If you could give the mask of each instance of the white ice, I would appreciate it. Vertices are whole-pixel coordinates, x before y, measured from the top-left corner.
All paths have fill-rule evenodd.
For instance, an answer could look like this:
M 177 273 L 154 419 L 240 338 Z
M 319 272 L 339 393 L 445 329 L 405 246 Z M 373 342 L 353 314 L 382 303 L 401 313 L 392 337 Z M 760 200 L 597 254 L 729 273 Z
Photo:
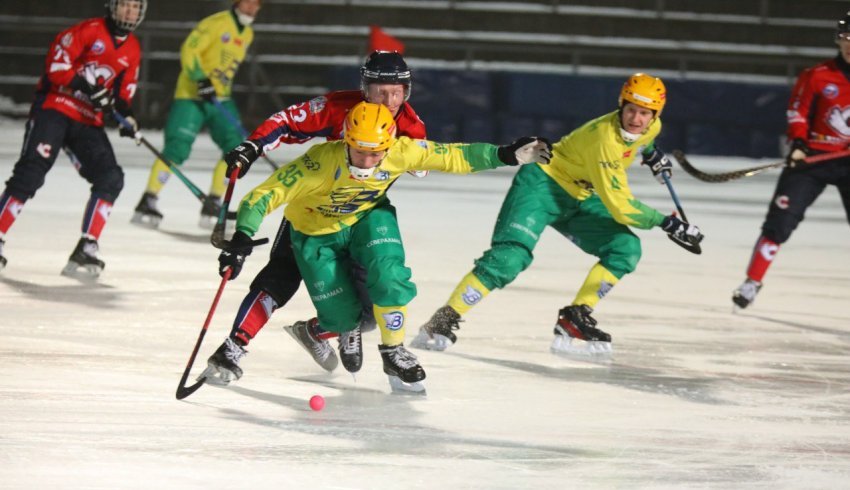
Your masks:
M 701 256 L 687 254 L 657 230 L 640 231 L 644 253 L 638 270 L 620 283 L 595 311 L 601 327 L 614 336 L 614 362 L 609 366 L 561 359 L 548 352 L 557 310 L 571 301 L 594 260 L 551 230 L 543 235 L 531 267 L 506 289 L 495 292 L 465 318 L 457 344 L 445 353 L 416 351 L 427 372 L 427 399 L 391 395 L 377 350 L 378 332 L 365 334 L 365 365 L 355 380 L 341 370 L 327 376 L 280 327 L 314 314 L 303 288 L 250 345 L 243 379 L 226 388 L 206 386 L 182 402 L 173 395 L 218 285 L 216 251 L 196 224 L 200 205 L 177 179 L 171 180 L 160 198 L 165 217 L 160 231 L 144 230 L 128 223 L 153 159 L 146 150 L 110 131 L 127 183 L 100 242 L 106 268 L 98 284 L 89 285 L 58 275 L 77 240 L 88 187 L 62 155 L 5 239 L 9 265 L 0 275 L 0 489 L 272 489 L 766 488 L 846 488 L 850 479 L 850 261 L 846 260 L 850 233 L 836 189 L 829 187 L 779 254 L 753 307 L 733 315 L 730 294 L 741 281 L 778 172 L 726 184 L 701 184 L 677 169 L 673 179 L 688 216 L 706 235 Z M 409 306 L 409 340 L 485 249 L 513 168 L 472 176 L 405 177 L 391 189 L 419 294 Z M 192 372 L 197 375 L 228 332 L 236 310 L 254 274 L 265 264 L 269 246 L 255 251 L 239 278 L 227 286 Z M 667 191 L 636 164 L 630 171 L 634 194 L 667 213 L 674 209 Z M 206 190 L 216 153 L 207 135 L 201 136 L 186 167 L 188 176 Z M 0 174 L 7 179 L 21 147 L 23 122 L 0 124 Z M 765 162 L 692 156 L 692 164 L 711 170 L 741 168 Z M 267 176 L 269 168 L 260 161 L 237 187 L 239 197 Z M 320 393 L 328 403 L 322 412 L 310 411 L 308 398 Z M 269 217 L 259 236 L 273 235 L 282 214 Z M 290 148 L 272 154 L 280 162 L 304 149 Z M 161 146 L 161 134 L 150 132 L 151 142 Z

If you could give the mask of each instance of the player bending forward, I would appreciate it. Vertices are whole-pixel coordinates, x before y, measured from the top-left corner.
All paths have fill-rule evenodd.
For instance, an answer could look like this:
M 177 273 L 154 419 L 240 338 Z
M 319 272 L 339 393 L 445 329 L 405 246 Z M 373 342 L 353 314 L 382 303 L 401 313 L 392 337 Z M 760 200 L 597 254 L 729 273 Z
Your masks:
M 559 311 L 551 350 L 555 353 L 608 355 L 611 351 L 611 336 L 598 328 L 591 314 L 598 301 L 606 295 L 622 277 L 634 270 L 641 256 L 640 240 L 628 227 L 648 229 L 658 226 L 681 243 L 698 243 L 703 237 L 697 227 L 681 221 L 675 215 L 665 216 L 636 199 L 629 188 L 626 171 L 639 154 L 662 184 L 664 174 L 670 175 L 672 164 L 653 143 L 661 128 L 660 115 L 666 101 L 666 90 L 661 80 L 645 74 L 635 74 L 626 81 L 621 91 L 618 110 L 590 121 L 556 143 L 553 148 L 553 159 L 549 165 L 527 165 L 518 172 L 501 208 L 489 249 L 475 263 L 475 267 L 458 284 L 445 306 L 439 308 L 422 328 L 410 346 L 442 351 L 454 343 L 462 316 L 496 288 L 504 288 L 532 263 L 533 251 L 545 227 L 550 226 L 588 253 L 599 257 L 600 261 L 593 266 L 573 302 Z M 588 342 L 582 346 L 573 344 L 573 338 Z
M 315 145 L 299 158 L 275 172 L 267 181 L 250 192 L 240 203 L 235 235 L 219 258 L 221 274 L 231 267 L 235 278 L 251 248 L 251 239 L 265 216 L 286 203 L 285 217 L 291 223 L 290 236 L 295 257 L 321 324 L 325 330 L 342 333 L 357 327 L 363 311 L 351 276 L 351 260 L 361 264 L 367 271 L 367 287 L 381 336 L 380 352 L 384 369 L 394 390 L 424 392 L 425 372 L 414 355 L 403 347 L 407 305 L 416 296 L 416 288 L 410 278 L 395 211 L 385 193 L 393 183 L 406 172 L 412 170 L 432 170 L 463 174 L 509 165 L 548 161 L 551 156 L 549 143 L 530 137 L 521 138 L 509 146 L 498 147 L 488 144 L 442 144 L 396 136 L 395 119 L 384 105 L 361 102 L 351 109 L 345 119 L 344 140 Z M 245 350 L 235 342 L 226 342 L 208 362 L 208 368 L 201 376 L 218 377 L 225 382 L 232 379 Z M 349 372 L 358 372 L 362 363 L 362 346 L 355 353 L 340 352 L 343 364 Z

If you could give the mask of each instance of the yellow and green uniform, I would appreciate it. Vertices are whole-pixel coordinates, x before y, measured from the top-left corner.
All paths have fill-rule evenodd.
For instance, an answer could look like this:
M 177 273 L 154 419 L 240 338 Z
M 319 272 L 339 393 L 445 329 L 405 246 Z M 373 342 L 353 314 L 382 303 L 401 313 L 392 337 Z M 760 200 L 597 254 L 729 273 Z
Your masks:
M 174 94 L 174 98 L 165 127 L 165 146 L 162 153 L 172 164 L 181 165 L 189 157 L 192 145 L 198 133 L 206 127 L 217 146 L 225 153 L 240 143 L 245 136 L 230 119 L 239 120 L 239 112 L 231 98 L 234 79 L 254 37 L 253 28 L 239 24 L 232 9 L 211 15 L 200 21 L 182 44 L 180 55 L 181 69 Z M 148 184 L 147 192 L 158 194 L 170 175 L 169 167 L 158 159 L 152 168 Z M 226 165 L 221 160 L 215 168 L 210 194 L 220 196 L 225 189 Z M 216 96 L 222 108 L 198 98 L 198 82 L 208 78 L 215 88 Z M 226 114 L 221 111 L 229 111 L 230 117 Z
M 406 306 L 416 295 L 416 286 L 410 281 L 411 271 L 405 265 L 405 256 L 394 208 L 385 194 L 394 181 L 409 170 L 428 170 L 465 174 L 502 166 L 497 154 L 497 147 L 489 144 L 443 144 L 400 137 L 390 148 L 380 165 L 369 179 L 361 181 L 351 177 L 346 162 L 347 145 L 341 140 L 314 145 L 302 156 L 276 171 L 268 179 L 245 196 L 239 207 L 236 229 L 253 237 L 264 217 L 283 204 L 287 204 L 284 213 L 292 228 L 291 237 L 295 257 L 323 328 L 335 332 L 349 331 L 356 326 L 362 309 L 351 276 L 351 260 L 361 265 L 368 271 L 366 287 L 374 304 L 374 313 L 385 345 L 398 345 L 403 341 Z
M 615 111 L 590 121 L 563 138 L 553 146 L 553 157 L 549 165 L 527 165 L 518 172 L 504 201 L 496 224 L 490 247 L 475 263 L 474 269 L 463 278 L 451 295 L 447 304 L 463 315 L 494 289 L 505 287 L 532 263 L 533 251 L 544 229 L 549 225 L 588 253 L 601 259 L 591 270 L 573 302 L 593 307 L 624 275 L 634 270 L 641 256 L 640 240 L 628 227 L 648 229 L 661 224 L 665 215 L 635 199 L 629 187 L 626 170 L 643 153 L 651 153 L 654 140 L 661 130 L 661 121 L 656 118 L 636 142 L 628 143 L 620 135 L 619 111 Z

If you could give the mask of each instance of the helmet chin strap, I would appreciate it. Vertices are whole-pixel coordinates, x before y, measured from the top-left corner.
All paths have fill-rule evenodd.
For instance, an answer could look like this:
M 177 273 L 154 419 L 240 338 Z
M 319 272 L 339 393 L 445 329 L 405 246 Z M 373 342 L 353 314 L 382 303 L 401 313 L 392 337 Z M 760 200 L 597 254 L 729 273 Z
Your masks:
M 361 168 L 356 166 L 351 163 L 350 150 L 349 148 L 346 148 L 346 161 L 351 177 L 355 179 L 360 181 L 369 179 L 374 173 L 378 165 L 367 169 Z

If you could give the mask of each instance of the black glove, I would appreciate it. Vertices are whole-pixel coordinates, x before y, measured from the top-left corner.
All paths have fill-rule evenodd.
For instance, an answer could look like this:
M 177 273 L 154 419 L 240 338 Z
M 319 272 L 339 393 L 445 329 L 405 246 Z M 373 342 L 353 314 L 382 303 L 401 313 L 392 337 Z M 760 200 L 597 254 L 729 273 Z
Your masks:
M 548 164 L 552 157 L 552 146 L 550 142 L 544 138 L 525 136 L 519 138 L 509 145 L 499 146 L 497 154 L 499 159 L 506 165 L 514 166 L 536 162 Z
M 119 114 L 125 119 L 130 128 L 126 126 L 119 121 L 118 125 L 119 129 L 119 135 L 123 137 L 133 138 L 136 142 L 137 146 L 141 142 L 140 139 L 136 139 L 139 131 L 139 125 L 135 117 L 132 109 L 127 102 L 120 98 L 115 100 L 114 109 Z
M 95 86 L 89 88 L 88 95 L 91 102 L 95 110 L 101 111 L 107 113 L 111 112 L 113 104 L 112 95 L 112 91 L 104 86 Z
M 212 102 L 216 95 L 216 91 L 210 79 L 205 78 L 197 82 L 198 88 L 198 96 L 202 99 L 208 102 Z
M 675 215 L 666 216 L 661 225 L 662 230 L 666 232 L 673 240 L 685 244 L 697 244 L 701 242 L 704 237 L 699 228 L 681 220 Z
M 229 267 L 232 271 L 230 280 L 235 279 L 239 274 L 246 257 L 252 253 L 254 243 L 248 235 L 240 231 L 236 231 L 231 240 L 226 242 L 218 258 L 219 264 L 219 273 L 222 278 Z
M 661 150 L 656 147 L 649 155 L 644 155 L 641 164 L 649 166 L 654 176 L 659 183 L 665 184 L 664 175 L 671 178 L 673 166 L 670 160 Z
M 786 164 L 790 167 L 794 167 L 805 164 L 804 159 L 813 153 L 811 149 L 803 139 L 798 138 L 793 140 L 788 154 L 786 158 Z
M 226 154 L 224 159 L 228 166 L 227 170 L 228 176 L 232 173 L 233 169 L 240 167 L 239 177 L 242 177 L 246 174 L 252 163 L 258 159 L 261 153 L 260 146 L 255 142 L 251 140 L 245 140 Z

